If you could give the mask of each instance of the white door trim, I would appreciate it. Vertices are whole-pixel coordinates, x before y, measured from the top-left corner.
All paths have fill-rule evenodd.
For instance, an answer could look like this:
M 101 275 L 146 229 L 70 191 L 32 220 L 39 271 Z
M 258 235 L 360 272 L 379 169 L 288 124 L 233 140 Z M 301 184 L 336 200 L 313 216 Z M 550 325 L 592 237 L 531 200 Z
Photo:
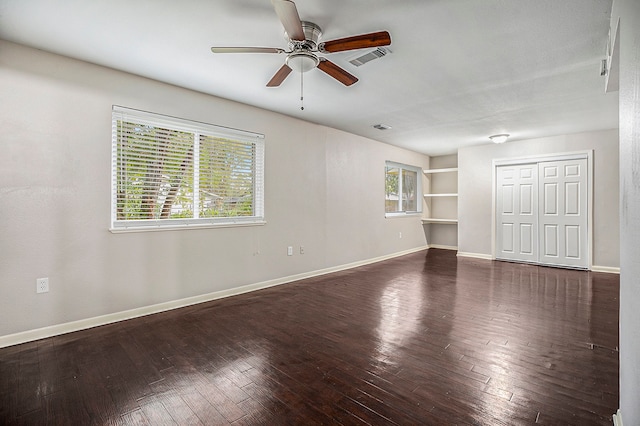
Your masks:
M 532 163 L 538 163 L 550 161 L 556 161 L 582 159 L 587 159 L 587 203 L 588 215 L 587 219 L 588 239 L 588 269 L 591 270 L 593 263 L 593 150 L 547 154 L 532 156 L 527 156 L 508 158 L 492 159 L 492 212 L 491 235 L 491 258 L 496 261 L 496 222 L 497 218 L 496 205 L 497 196 L 496 192 L 497 180 L 497 166 L 514 165 Z

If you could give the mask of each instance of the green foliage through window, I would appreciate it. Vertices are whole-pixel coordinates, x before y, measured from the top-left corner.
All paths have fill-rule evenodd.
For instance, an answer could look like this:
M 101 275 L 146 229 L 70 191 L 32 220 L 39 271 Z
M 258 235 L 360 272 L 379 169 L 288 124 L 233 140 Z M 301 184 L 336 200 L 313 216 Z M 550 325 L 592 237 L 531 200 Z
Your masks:
M 385 213 L 415 213 L 421 211 L 422 204 L 420 201 L 421 181 L 419 180 L 420 174 L 420 169 L 416 167 L 403 165 L 397 163 L 387 162 L 385 166 Z

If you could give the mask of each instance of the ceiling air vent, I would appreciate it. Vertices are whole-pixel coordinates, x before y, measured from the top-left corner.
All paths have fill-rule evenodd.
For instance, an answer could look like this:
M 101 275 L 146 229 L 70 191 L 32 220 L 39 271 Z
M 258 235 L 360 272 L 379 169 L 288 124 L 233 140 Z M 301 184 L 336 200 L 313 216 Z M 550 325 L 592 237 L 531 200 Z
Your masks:
M 388 130 L 392 128 L 391 126 L 384 124 L 380 123 L 380 124 L 373 125 L 374 128 L 380 130 Z
M 353 58 L 349 62 L 353 65 L 358 67 L 364 65 L 364 64 L 373 60 L 381 58 L 392 52 L 388 49 L 383 47 L 379 47 L 371 51 Z

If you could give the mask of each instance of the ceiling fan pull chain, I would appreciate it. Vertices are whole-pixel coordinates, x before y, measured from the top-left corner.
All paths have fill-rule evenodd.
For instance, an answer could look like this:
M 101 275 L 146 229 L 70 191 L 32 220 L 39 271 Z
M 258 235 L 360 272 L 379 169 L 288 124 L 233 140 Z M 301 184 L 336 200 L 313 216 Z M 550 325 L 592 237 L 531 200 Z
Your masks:
M 301 87 L 300 85 L 301 93 L 300 99 L 301 101 L 301 109 L 303 112 L 304 108 L 304 104 L 303 89 L 303 76 L 304 74 L 302 70 L 301 71 L 300 73 L 301 77 Z

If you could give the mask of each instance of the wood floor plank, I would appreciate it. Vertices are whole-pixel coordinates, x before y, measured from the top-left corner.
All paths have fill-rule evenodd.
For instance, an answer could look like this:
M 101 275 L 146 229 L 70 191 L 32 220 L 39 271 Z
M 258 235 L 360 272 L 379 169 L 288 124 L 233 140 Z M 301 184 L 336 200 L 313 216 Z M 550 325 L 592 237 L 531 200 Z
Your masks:
M 5 423 L 9 423 L 10 420 L 18 417 L 18 406 L 19 402 L 17 389 L 19 385 L 20 352 L 7 348 L 7 351 L 0 349 L 0 424 Z
M 80 393 L 77 384 L 76 378 L 66 378 L 63 386 L 64 390 L 48 395 L 44 397 L 46 409 L 42 411 L 46 416 L 47 422 L 51 424 L 91 424 L 91 417 L 84 407 L 84 404 L 78 403 L 85 396 Z
M 207 425 L 211 424 L 214 425 L 224 425 L 229 423 L 224 417 L 200 392 L 193 388 L 189 388 L 179 392 L 181 397 L 202 423 Z
M 320 424 L 353 425 L 458 424 L 491 425 L 544 424 L 609 425 L 618 404 L 618 331 L 619 277 L 615 275 L 457 257 L 453 251 L 431 249 L 382 262 L 249 293 L 0 350 L 0 424 L 80 424 L 123 425 L 166 424 L 225 425 Z
M 83 366 L 81 369 L 81 374 L 78 381 L 78 390 L 85 409 L 94 424 L 106 424 L 110 421 L 114 420 L 118 417 L 120 413 L 109 392 L 99 370 L 91 367 Z

